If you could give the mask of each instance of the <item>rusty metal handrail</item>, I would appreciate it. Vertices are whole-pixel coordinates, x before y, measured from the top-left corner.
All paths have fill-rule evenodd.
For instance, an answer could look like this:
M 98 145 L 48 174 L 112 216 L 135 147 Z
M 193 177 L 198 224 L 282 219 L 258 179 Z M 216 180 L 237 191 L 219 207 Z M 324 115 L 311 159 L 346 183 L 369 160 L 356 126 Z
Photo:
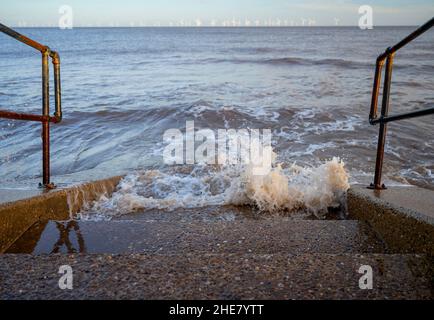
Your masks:
M 0 118 L 5 118 L 9 119 L 33 121 L 37 121 L 42 123 L 43 174 L 42 182 L 40 186 L 51 189 L 55 187 L 50 181 L 50 160 L 49 123 L 60 123 L 62 119 L 61 92 L 60 67 L 60 58 L 57 52 L 52 50 L 48 47 L 41 44 L 23 35 L 0 23 L 0 31 L 17 40 L 41 52 L 42 56 L 42 115 L 37 115 L 0 110 Z M 48 60 L 51 56 L 54 72 L 55 102 L 55 112 L 53 116 L 49 116 L 49 65 Z
M 381 190 L 386 189 L 385 185 L 381 183 L 384 154 L 384 150 L 386 138 L 387 123 L 404 119 L 408 119 L 425 115 L 434 114 L 434 107 L 429 108 L 422 110 L 406 113 L 390 116 L 388 115 L 393 64 L 394 56 L 397 51 L 430 29 L 434 24 L 434 18 L 433 18 L 394 46 L 389 48 L 377 58 L 371 105 L 369 119 L 369 123 L 372 125 L 380 124 L 377 152 L 375 174 L 374 182 L 369 188 L 377 190 Z M 378 98 L 380 90 L 380 85 L 383 65 L 386 61 L 386 67 L 383 90 L 381 114 L 379 118 L 377 115 L 378 105 Z

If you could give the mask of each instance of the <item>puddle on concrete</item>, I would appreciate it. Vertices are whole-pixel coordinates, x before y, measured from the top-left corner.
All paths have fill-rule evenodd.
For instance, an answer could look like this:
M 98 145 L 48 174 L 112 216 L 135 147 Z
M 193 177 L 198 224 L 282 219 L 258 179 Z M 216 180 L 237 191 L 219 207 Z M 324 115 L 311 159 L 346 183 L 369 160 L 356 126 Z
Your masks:
M 51 254 L 65 253 L 140 253 L 191 251 L 213 251 L 217 250 L 253 251 L 258 250 L 262 253 L 282 250 L 296 253 L 300 250 L 351 252 L 356 249 L 363 252 L 384 252 L 383 245 L 368 227 L 359 221 L 349 220 L 339 220 L 339 212 L 331 212 L 322 220 L 305 213 L 286 215 L 262 215 L 246 207 L 210 207 L 201 209 L 179 210 L 172 212 L 166 212 L 159 210 L 149 210 L 140 214 L 136 213 L 108 221 L 42 221 L 35 224 L 17 241 L 5 253 Z

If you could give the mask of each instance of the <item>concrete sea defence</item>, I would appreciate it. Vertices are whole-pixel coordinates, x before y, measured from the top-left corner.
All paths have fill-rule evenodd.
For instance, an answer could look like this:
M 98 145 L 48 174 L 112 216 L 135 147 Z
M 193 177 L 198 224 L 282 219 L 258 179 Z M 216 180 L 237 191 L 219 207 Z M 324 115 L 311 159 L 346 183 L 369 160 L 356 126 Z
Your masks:
M 80 185 L 62 189 L 57 189 L 49 191 L 41 190 L 0 190 L 0 253 L 3 252 L 34 224 L 39 221 L 46 220 L 66 220 L 79 211 L 82 206 L 87 202 L 95 200 L 103 194 L 109 195 L 113 192 L 121 177 L 113 177 L 108 179 L 87 183 Z M 16 201 L 10 201 L 7 199 L 13 199 Z
M 109 195 L 115 190 L 121 176 L 46 193 L 0 205 L 1 249 L 5 254 L 0 255 L 0 299 L 41 299 L 45 298 L 76 299 L 262 299 L 432 299 L 434 226 L 432 222 L 434 203 L 432 191 L 416 188 L 392 188 L 379 194 L 362 186 L 353 186 L 348 193 L 349 216 L 345 219 L 330 216 L 325 220 L 279 216 L 254 215 L 250 208 L 224 207 L 188 209 L 171 212 L 152 210 L 143 214 L 136 213 L 107 221 L 68 221 L 86 202 L 94 200 L 103 194 Z M 58 286 L 58 266 L 68 264 L 74 269 L 74 290 L 60 290 Z M 364 264 L 374 268 L 374 290 L 360 290 L 358 283 L 360 276 L 358 270 Z M 77 238 L 78 244 L 71 240 Z

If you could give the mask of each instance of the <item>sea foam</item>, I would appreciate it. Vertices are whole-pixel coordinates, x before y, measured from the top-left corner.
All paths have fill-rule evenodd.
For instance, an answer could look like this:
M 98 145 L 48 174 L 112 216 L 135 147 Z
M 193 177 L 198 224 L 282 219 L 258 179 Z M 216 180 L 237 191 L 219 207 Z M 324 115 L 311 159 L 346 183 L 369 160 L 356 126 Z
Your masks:
M 115 216 L 152 209 L 160 209 L 171 211 L 182 208 L 194 208 L 230 205 L 256 207 L 260 213 L 269 213 L 281 211 L 290 212 L 305 210 L 317 215 L 322 214 L 330 207 L 338 207 L 344 204 L 344 197 L 349 187 L 348 176 L 343 163 L 340 159 L 334 158 L 317 167 L 305 168 L 293 164 L 284 168 L 284 164 L 274 164 L 270 172 L 266 175 L 254 175 L 251 166 L 178 166 L 163 170 L 150 170 L 136 171 L 125 176 L 119 184 L 117 189 L 111 197 L 102 197 L 97 201 L 88 205 L 87 209 L 80 214 L 81 218 L 94 220 L 109 219 Z

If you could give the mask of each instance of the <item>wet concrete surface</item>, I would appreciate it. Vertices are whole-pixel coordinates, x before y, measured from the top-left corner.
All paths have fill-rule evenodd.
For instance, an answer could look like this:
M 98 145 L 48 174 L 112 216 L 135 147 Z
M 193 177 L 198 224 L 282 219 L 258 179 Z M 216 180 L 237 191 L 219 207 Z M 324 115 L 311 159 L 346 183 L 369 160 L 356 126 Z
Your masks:
M 84 203 L 94 200 L 103 194 L 111 194 L 120 180 L 120 177 L 114 177 L 104 180 L 92 182 L 86 184 L 64 188 L 60 188 L 48 191 L 36 189 L 26 190 L 2 190 L 3 197 L 10 197 L 2 203 L 0 203 L 0 253 L 4 252 L 32 226 L 39 221 L 50 220 L 62 220 L 69 219 L 71 215 L 80 210 Z M 20 198 L 20 200 L 12 201 L 15 198 Z
M 222 254 L 197 254 L 193 252 L 186 254 L 170 255 L 148 254 L 108 255 L 64 255 L 60 254 L 36 256 L 32 255 L 0 255 L 0 299 L 286 299 L 432 299 L 432 261 L 424 255 L 340 254 L 248 254 L 244 253 Z M 58 282 L 61 275 L 58 273 L 60 265 L 70 265 L 73 271 L 73 290 L 59 290 Z M 373 290 L 360 290 L 359 281 L 361 275 L 358 271 L 362 265 L 370 265 L 373 269 Z
M 260 212 L 257 208 L 250 206 L 236 206 L 230 205 L 228 206 L 213 206 L 198 208 L 180 208 L 173 211 L 154 209 L 150 209 L 132 213 L 125 215 L 113 217 L 113 220 L 136 220 L 154 222 L 158 221 L 175 222 L 187 222 L 200 221 L 204 222 L 225 221 L 263 220 L 272 219 L 308 220 L 349 220 L 349 218 L 339 210 L 330 209 L 328 213 L 318 217 L 313 214 L 302 211 L 296 212 L 282 212 L 268 213 Z
M 46 192 L 42 189 L 37 188 L 33 189 L 0 189 L 0 204 L 8 203 L 20 200 L 26 199 L 40 195 L 41 195 Z
M 372 229 L 384 240 L 390 250 L 394 252 L 405 253 L 426 253 L 434 256 L 434 220 L 432 216 L 434 205 L 434 191 L 423 189 L 417 187 L 401 188 L 392 188 L 380 192 L 367 189 L 364 187 L 353 186 L 348 194 L 348 205 L 349 213 L 351 218 L 367 222 Z
M 232 253 L 236 252 L 245 253 L 303 253 L 307 252 L 318 253 L 386 253 L 385 245 L 370 229 L 364 222 L 350 221 L 293 220 L 289 218 L 274 218 L 260 220 L 213 221 L 209 222 L 195 221 L 186 222 L 178 221 L 149 221 L 139 220 L 135 221 L 121 220 L 92 222 L 80 221 L 60 222 L 50 221 L 37 224 L 9 249 L 6 253 L 29 253 L 38 254 L 62 252 L 67 253 L 188 253 L 194 252 L 209 253 Z
M 113 191 L 119 178 L 112 178 L 100 184 L 88 184 L 83 188 L 62 191 L 0 205 L 0 248 L 7 248 L 8 254 L 0 255 L 0 299 L 433 299 L 433 278 L 434 226 L 431 222 L 431 199 L 426 199 L 432 191 L 398 189 L 376 194 L 364 188 L 353 187 L 348 194 L 349 218 L 336 211 L 320 218 L 301 212 L 293 214 L 284 213 L 271 215 L 260 213 L 250 207 L 213 207 L 172 211 L 152 210 L 117 217 L 110 221 L 58 221 L 68 218 L 71 212 L 77 212 L 83 203 L 107 191 Z M 66 264 L 72 266 L 74 274 L 74 290 L 59 290 L 59 267 Z M 357 272 L 362 265 L 371 265 L 374 272 L 374 290 L 361 290 L 358 285 L 361 274 Z
M 352 186 L 352 189 L 357 190 L 357 192 L 362 194 L 383 204 L 389 205 L 401 209 L 402 212 L 419 219 L 424 220 L 434 225 L 434 191 L 417 187 L 392 187 L 386 190 L 377 191 L 368 189 L 362 186 Z

